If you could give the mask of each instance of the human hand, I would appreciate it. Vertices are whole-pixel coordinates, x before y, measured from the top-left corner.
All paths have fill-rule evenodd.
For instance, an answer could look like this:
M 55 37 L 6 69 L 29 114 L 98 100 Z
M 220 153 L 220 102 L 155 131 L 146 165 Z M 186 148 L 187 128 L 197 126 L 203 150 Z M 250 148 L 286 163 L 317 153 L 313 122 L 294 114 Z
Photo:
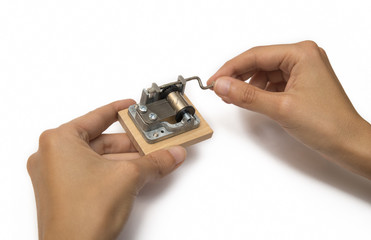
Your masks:
M 176 146 L 166 150 L 161 150 L 142 157 L 137 152 L 131 143 L 126 134 L 103 134 L 101 133 L 117 120 L 117 112 L 133 104 L 133 100 L 124 100 L 111 103 L 63 125 L 55 129 L 45 131 L 40 137 L 39 150 L 29 158 L 27 166 L 33 185 L 36 199 L 39 231 L 39 239 L 114 239 L 119 233 L 127 219 L 138 191 L 149 181 L 167 175 L 179 166 L 185 158 L 186 153 L 184 148 Z
M 371 178 L 371 125 L 361 118 L 352 105 L 335 74 L 324 50 L 311 41 L 307 41 L 294 44 L 266 46 L 253 48 L 228 61 L 208 80 L 208 85 L 215 81 L 214 92 L 226 102 L 266 115 L 275 120 L 291 135 L 329 159 L 331 159 L 355 172 Z M 244 82 L 250 78 L 249 84 Z

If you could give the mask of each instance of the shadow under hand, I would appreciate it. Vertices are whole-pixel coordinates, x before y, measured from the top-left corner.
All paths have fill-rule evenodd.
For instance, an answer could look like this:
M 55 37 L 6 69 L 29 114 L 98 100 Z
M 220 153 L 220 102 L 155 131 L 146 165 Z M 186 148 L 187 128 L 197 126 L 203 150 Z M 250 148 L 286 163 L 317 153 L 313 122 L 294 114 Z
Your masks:
M 129 219 L 117 239 L 118 240 L 132 240 L 139 239 L 139 235 L 138 232 L 141 231 L 141 222 L 145 219 L 151 205 L 159 196 L 165 194 L 166 190 L 170 189 L 173 184 L 176 180 L 176 176 L 173 174 L 168 175 L 163 178 L 147 184 L 140 192 L 137 198 L 131 213 Z M 192 164 L 194 159 L 196 158 L 197 153 L 196 149 L 192 147 L 187 147 L 187 158 L 180 168 L 184 168 L 187 165 Z
M 302 173 L 356 197 L 370 204 L 371 204 L 371 182 L 367 179 L 347 171 L 346 170 L 327 160 L 292 137 L 275 122 L 272 120 L 262 115 L 244 110 L 242 110 L 242 119 L 243 123 L 246 127 L 245 129 L 249 134 L 260 146 L 290 167 L 294 168 Z

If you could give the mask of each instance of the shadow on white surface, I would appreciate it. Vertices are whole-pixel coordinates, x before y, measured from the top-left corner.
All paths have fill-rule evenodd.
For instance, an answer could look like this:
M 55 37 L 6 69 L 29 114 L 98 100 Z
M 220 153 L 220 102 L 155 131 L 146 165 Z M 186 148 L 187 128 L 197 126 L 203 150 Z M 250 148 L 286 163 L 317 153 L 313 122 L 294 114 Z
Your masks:
M 326 184 L 369 204 L 371 204 L 371 182 L 368 180 L 345 170 L 338 166 L 328 161 L 318 154 L 305 146 L 286 133 L 278 124 L 265 116 L 244 110 L 241 110 L 241 118 L 243 129 L 241 129 L 243 133 L 265 151 L 273 155 L 275 159 L 301 173 L 324 184 Z M 174 174 L 147 185 L 140 193 L 134 207 L 128 222 L 123 230 L 117 239 L 120 240 L 140 240 L 140 231 L 143 231 L 142 223 L 151 213 L 151 207 L 159 197 L 163 196 L 165 192 L 169 190 L 176 181 L 176 177 Z M 188 147 L 187 150 L 188 155 L 187 160 L 184 164 L 188 166 L 192 165 L 197 158 L 197 148 Z
M 141 226 L 141 222 L 146 218 L 146 214 L 149 214 L 148 209 L 151 205 L 156 199 L 158 197 L 164 194 L 171 186 L 174 182 L 176 178 L 172 173 L 170 175 L 151 183 L 147 184 L 140 192 L 128 221 L 124 228 L 121 232 L 117 240 L 138 240 L 139 236 L 138 232 L 142 230 Z M 191 147 L 187 147 L 187 160 L 182 164 L 192 164 L 194 159 L 197 159 L 197 151 Z
M 262 148 L 276 157 L 274 158 L 280 160 L 286 165 L 312 178 L 336 188 L 361 200 L 371 205 L 371 182 L 367 179 L 354 174 L 327 160 L 292 137 L 275 122 L 272 120 L 262 115 L 247 111 L 242 110 L 241 118 L 244 123 L 247 134 Z

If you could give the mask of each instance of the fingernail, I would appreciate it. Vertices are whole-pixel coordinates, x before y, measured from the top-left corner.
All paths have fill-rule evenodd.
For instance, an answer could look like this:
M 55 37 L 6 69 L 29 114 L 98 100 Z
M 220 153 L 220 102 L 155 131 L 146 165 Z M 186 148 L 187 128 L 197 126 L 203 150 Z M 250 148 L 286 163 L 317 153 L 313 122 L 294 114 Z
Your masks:
M 229 92 L 230 86 L 230 81 L 224 78 L 218 78 L 216 81 L 214 88 L 214 90 L 218 95 L 223 96 L 227 96 Z
M 169 153 L 174 157 L 176 164 L 177 165 L 182 162 L 183 162 L 186 156 L 186 151 L 183 147 L 177 146 L 173 147 L 172 147 L 168 149 Z

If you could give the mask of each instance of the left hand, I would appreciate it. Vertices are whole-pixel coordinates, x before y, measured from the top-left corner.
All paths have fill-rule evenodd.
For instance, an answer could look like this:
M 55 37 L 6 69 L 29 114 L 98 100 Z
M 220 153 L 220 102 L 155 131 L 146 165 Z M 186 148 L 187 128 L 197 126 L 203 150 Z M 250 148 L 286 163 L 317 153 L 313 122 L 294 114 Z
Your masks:
M 159 177 L 165 176 L 174 170 L 184 161 L 186 154 L 185 149 L 178 146 L 165 150 L 161 150 L 142 157 L 135 149 L 126 134 L 103 134 L 101 133 L 117 120 L 117 112 L 133 104 L 134 100 L 124 100 L 111 103 L 63 125 L 55 129 L 48 130 L 41 134 L 38 151 L 29 158 L 27 166 L 34 188 L 36 199 L 40 239 L 114 239 L 118 234 L 127 220 L 134 201 L 140 189 L 148 182 Z

